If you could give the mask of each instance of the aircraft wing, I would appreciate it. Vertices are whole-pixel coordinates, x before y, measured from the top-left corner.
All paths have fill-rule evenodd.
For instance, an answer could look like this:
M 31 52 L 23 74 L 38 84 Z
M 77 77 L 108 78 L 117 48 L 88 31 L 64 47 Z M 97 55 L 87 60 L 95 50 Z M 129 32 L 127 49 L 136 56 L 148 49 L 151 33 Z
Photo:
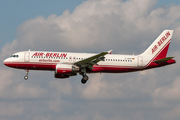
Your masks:
M 153 62 L 158 64 L 167 62 L 169 60 L 175 57 L 168 57 L 166 58 L 165 58 L 153 61 Z
M 110 50 L 106 52 L 101 52 L 101 53 L 90 57 L 80 61 L 74 63 L 74 65 L 76 65 L 82 67 L 86 67 L 90 69 L 93 69 L 93 65 L 95 65 L 96 63 L 96 66 L 99 61 L 104 61 L 105 56 L 104 58 L 104 56 L 107 54 L 110 54 L 112 50 Z

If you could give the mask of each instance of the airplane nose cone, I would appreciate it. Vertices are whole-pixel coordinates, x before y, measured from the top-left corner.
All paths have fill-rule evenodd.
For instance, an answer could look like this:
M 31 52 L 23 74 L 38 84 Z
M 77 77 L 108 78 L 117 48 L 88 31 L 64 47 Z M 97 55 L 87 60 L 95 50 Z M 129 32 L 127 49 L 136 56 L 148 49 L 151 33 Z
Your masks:
M 10 62 L 8 59 L 8 58 L 3 61 L 4 65 L 9 66 Z
M 6 59 L 3 61 L 4 65 L 8 66 L 7 65 L 7 59 Z
M 3 61 L 4 65 L 6 65 L 8 67 L 16 67 L 16 66 L 10 58 L 8 58 Z

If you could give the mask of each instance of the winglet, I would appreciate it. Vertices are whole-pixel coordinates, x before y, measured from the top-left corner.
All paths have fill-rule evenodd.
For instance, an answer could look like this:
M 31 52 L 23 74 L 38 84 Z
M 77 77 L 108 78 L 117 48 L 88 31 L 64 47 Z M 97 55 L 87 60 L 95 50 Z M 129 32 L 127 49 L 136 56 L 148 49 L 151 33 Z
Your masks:
M 108 54 L 112 54 L 110 53 L 114 50 L 112 49 L 108 51 L 107 50 Z

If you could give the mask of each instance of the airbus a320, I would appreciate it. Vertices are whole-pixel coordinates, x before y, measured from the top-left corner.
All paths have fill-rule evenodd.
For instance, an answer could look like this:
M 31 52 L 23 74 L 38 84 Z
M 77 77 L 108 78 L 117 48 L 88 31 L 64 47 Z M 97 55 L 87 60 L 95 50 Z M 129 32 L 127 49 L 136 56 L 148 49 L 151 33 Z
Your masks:
M 28 76 L 29 70 L 45 70 L 54 71 L 54 77 L 57 78 L 68 78 L 72 76 L 76 76 L 78 73 L 83 76 L 81 82 L 84 84 L 88 81 L 89 77 L 88 79 L 87 73 L 121 73 L 138 71 L 155 68 L 164 66 L 176 63 L 176 61 L 172 58 L 174 57 L 166 57 L 171 40 L 173 34 L 173 30 L 164 30 L 159 36 L 142 54 L 136 55 L 129 55 L 111 54 L 112 50 L 111 50 L 97 54 L 87 53 L 54 52 L 42 51 L 24 51 L 15 53 L 8 58 L 4 60 L 4 65 L 8 66 L 9 67 L 20 69 L 24 69 L 26 70 L 26 74 L 23 79 L 28 80 Z

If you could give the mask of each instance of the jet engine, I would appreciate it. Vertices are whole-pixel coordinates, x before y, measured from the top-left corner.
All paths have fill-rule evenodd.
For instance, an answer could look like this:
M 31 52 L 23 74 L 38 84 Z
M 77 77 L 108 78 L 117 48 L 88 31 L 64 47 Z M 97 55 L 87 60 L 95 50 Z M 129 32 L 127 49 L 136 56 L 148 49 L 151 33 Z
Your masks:
M 56 65 L 55 78 L 69 78 L 67 77 L 76 75 L 76 71 L 77 72 L 81 69 L 79 67 L 75 65 L 65 64 L 58 64 Z

